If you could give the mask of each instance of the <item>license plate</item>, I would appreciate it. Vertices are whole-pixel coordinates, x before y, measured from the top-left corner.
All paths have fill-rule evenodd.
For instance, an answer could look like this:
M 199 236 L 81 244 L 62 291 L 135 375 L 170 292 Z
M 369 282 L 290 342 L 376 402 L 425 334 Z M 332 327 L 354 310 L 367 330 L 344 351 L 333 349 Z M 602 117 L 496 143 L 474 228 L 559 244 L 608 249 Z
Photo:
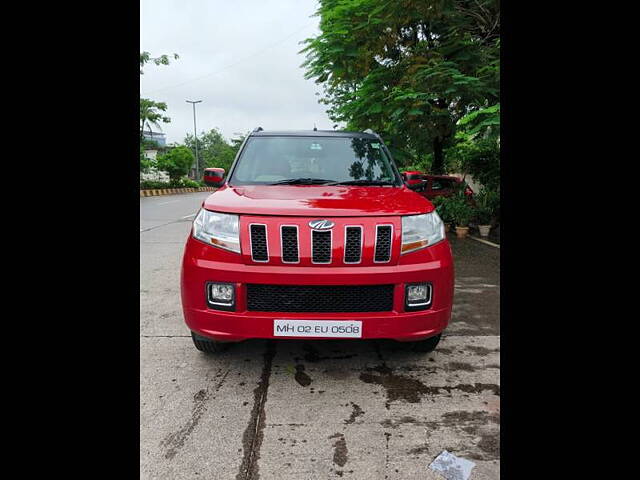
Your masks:
M 362 338 L 362 321 L 340 321 L 318 320 L 298 320 L 276 319 L 274 321 L 273 336 L 313 337 L 350 338 Z

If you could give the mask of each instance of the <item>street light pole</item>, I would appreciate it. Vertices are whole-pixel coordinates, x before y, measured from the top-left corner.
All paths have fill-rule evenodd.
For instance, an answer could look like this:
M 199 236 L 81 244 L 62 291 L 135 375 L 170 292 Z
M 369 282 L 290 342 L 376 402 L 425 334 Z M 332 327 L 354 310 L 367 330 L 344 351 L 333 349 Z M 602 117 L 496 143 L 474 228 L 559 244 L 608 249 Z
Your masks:
M 196 125 L 196 113 L 195 104 L 200 102 L 201 104 L 202 100 L 194 101 L 186 100 L 187 103 L 191 103 L 193 106 L 194 129 L 194 134 L 196 155 L 196 178 L 198 177 L 199 173 L 198 147 L 198 143 Z

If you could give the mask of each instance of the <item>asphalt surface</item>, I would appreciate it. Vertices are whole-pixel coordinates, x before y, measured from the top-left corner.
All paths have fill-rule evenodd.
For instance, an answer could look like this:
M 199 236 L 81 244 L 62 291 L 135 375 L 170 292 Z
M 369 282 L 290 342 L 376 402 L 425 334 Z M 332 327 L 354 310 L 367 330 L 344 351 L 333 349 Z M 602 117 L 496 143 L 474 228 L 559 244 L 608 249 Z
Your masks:
M 140 198 L 140 474 L 142 479 L 318 479 L 337 478 L 366 479 L 443 479 L 427 467 L 443 449 L 476 462 L 471 479 L 499 479 L 500 364 L 499 323 L 499 249 L 473 241 L 450 238 L 456 264 L 456 287 L 453 318 L 436 351 L 427 355 L 408 352 L 402 344 L 383 341 L 337 341 L 254 340 L 237 344 L 220 356 L 208 356 L 195 350 L 182 317 L 179 292 L 179 270 L 183 247 L 195 213 L 209 192 Z

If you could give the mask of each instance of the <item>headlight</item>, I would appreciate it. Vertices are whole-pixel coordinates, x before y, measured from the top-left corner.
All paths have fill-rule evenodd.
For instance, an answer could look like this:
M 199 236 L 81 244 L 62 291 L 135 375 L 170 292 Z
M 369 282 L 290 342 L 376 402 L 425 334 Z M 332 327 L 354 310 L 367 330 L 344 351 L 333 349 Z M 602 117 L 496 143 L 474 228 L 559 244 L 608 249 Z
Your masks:
M 427 214 L 408 216 L 402 217 L 402 242 L 401 253 L 403 254 L 418 250 L 442 241 L 445 237 L 445 228 L 443 223 L 436 211 Z
M 193 223 L 193 237 L 210 245 L 238 253 L 240 253 L 239 231 L 238 227 L 239 221 L 238 215 L 219 213 L 201 209 Z

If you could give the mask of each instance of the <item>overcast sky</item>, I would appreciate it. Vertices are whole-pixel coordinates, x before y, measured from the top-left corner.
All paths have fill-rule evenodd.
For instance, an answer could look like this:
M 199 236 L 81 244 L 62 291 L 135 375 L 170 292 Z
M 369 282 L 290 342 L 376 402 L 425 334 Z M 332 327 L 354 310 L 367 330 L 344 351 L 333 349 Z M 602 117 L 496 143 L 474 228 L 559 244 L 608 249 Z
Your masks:
M 184 100 L 203 100 L 196 105 L 198 133 L 217 127 L 228 140 L 236 133 L 244 133 L 258 126 L 268 129 L 313 129 L 314 122 L 319 129 L 333 129 L 333 124 L 326 114 L 326 107 L 318 103 L 320 88 L 313 80 L 305 80 L 301 64 L 305 58 L 297 52 L 303 47 L 299 42 L 318 33 L 319 17 L 311 17 L 317 9 L 317 0 L 141 0 L 140 50 L 150 52 L 151 56 L 176 53 L 181 57 L 168 66 L 147 64 L 140 78 L 141 97 L 167 102 L 171 124 L 161 124 L 168 143 L 182 142 L 186 134 L 193 132 L 193 107 Z

